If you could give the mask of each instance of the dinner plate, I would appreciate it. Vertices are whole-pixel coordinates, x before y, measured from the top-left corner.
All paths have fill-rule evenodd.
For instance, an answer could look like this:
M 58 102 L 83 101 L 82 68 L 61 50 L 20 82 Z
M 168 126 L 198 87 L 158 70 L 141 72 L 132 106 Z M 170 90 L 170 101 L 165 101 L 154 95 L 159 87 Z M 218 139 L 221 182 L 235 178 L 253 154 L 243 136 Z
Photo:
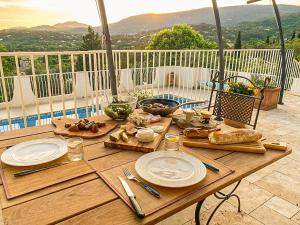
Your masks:
M 135 169 L 139 176 L 145 180 L 153 184 L 165 187 L 170 187 L 174 188 L 185 187 L 193 185 L 198 183 L 204 179 L 206 175 L 206 168 L 202 162 L 198 159 L 185 153 L 177 151 L 158 151 L 150 153 L 144 155 L 137 160 L 135 164 Z
M 67 153 L 67 143 L 60 139 L 52 138 L 47 139 L 39 139 L 21 143 L 13 146 L 7 149 L 1 156 L 1 161 L 8 165 L 15 166 L 31 166 L 46 163 L 52 161 L 61 157 Z

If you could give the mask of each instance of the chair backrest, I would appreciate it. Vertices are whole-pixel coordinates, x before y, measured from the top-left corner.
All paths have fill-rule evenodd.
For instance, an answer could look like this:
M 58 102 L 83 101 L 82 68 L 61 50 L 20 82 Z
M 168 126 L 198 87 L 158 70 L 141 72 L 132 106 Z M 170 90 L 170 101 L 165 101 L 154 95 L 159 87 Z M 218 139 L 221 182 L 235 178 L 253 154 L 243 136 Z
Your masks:
M 270 82 L 270 78 L 266 78 L 264 82 L 264 86 L 262 88 L 258 88 L 248 77 L 238 76 L 231 76 L 222 80 L 219 79 L 219 74 L 217 71 L 212 81 L 213 85 L 212 86 L 208 110 L 213 107 L 213 115 L 215 115 L 217 119 L 221 120 L 223 118 L 229 119 L 235 121 L 240 122 L 253 127 L 254 130 L 256 127 L 262 101 L 264 97 L 264 91 Z M 223 87 L 230 81 L 237 81 L 241 82 L 241 80 L 245 80 L 247 84 L 248 83 L 252 84 L 254 89 L 258 89 L 260 93 L 258 96 L 254 96 L 246 95 L 242 94 L 232 93 L 228 91 L 224 91 Z M 257 108 L 256 114 L 253 115 L 254 108 Z M 216 101 L 212 104 L 213 99 Z

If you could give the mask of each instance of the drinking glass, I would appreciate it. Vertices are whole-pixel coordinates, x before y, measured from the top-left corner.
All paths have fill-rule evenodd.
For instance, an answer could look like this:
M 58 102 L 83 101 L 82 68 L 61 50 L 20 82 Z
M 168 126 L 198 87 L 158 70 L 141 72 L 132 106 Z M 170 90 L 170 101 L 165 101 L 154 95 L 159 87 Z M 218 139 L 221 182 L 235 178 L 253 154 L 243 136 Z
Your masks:
M 165 136 L 165 150 L 179 151 L 177 150 L 179 150 L 179 146 L 180 138 L 179 134 L 175 134 L 167 133 Z
M 67 140 L 68 148 L 68 156 L 71 161 L 78 161 L 83 159 L 83 139 L 78 137 L 74 137 L 76 138 L 71 138 Z

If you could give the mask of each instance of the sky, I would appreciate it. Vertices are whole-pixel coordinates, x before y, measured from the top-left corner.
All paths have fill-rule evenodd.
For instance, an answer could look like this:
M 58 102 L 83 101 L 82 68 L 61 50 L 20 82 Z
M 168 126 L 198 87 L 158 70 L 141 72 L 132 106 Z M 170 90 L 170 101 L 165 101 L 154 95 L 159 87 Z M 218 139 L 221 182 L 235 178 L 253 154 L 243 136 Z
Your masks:
M 99 26 L 100 22 L 97 10 L 95 0 L 0 0 L 0 29 L 23 26 L 26 27 L 30 27 L 40 25 L 51 25 L 67 21 L 76 21 L 95 26 Z M 211 0 L 104 0 L 109 24 L 110 23 L 116 22 L 126 17 L 146 13 L 161 13 L 181 11 L 206 7 L 211 7 Z M 218 0 L 219 7 L 245 4 L 247 0 Z M 300 0 L 277 0 L 277 4 L 283 4 L 300 5 Z M 270 4 L 271 0 L 263 0 L 261 4 Z

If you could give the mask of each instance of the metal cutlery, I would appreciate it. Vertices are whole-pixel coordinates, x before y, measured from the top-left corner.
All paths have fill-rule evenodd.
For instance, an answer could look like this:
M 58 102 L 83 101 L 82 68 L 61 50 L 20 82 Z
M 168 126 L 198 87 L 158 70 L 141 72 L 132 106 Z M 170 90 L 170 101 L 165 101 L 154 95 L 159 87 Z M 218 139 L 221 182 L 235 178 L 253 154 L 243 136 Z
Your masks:
M 136 181 L 139 185 L 147 191 L 154 196 L 158 198 L 160 198 L 160 193 L 156 190 L 147 184 L 142 181 L 138 179 L 126 168 L 124 168 L 123 171 L 124 175 L 128 178 L 127 179 Z
M 64 165 L 71 163 L 72 162 L 63 162 L 65 163 L 60 163 L 52 165 L 49 166 L 36 169 L 32 169 L 26 170 L 21 171 L 14 174 L 15 177 L 19 177 L 35 173 L 49 169 Z
M 203 163 L 207 169 L 209 169 L 214 172 L 217 173 L 219 172 L 219 169 L 210 164 L 203 162 Z
M 129 198 L 132 205 L 138 218 L 144 218 L 145 216 L 145 215 L 138 203 L 134 194 L 131 189 L 127 183 L 122 177 L 118 176 L 119 180 L 120 180 L 123 187 L 126 193 Z

